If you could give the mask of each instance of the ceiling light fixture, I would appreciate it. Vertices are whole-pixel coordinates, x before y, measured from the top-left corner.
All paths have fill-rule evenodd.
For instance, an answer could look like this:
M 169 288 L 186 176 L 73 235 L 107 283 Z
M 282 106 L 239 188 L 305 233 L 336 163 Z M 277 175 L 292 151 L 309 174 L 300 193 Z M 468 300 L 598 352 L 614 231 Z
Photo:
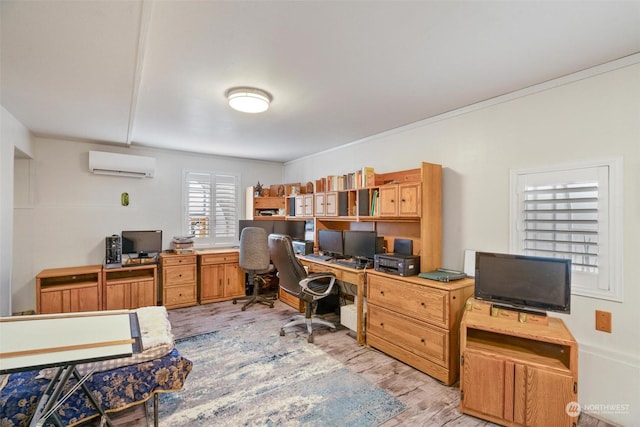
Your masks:
M 266 111 L 269 107 L 270 103 L 272 99 L 270 94 L 265 91 L 255 88 L 241 87 L 230 89 L 227 93 L 228 102 L 230 107 L 238 111 L 249 113 L 258 113 Z

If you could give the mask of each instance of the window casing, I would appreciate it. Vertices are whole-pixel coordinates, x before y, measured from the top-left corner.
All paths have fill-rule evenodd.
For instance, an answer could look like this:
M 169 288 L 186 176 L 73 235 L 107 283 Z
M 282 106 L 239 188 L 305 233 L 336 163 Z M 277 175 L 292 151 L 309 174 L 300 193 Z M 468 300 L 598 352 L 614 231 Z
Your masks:
M 572 262 L 572 294 L 617 301 L 622 301 L 622 213 L 620 192 L 621 184 L 621 159 L 608 161 L 544 169 L 511 171 L 511 252 L 528 255 L 563 258 L 570 258 Z
M 183 229 L 186 234 L 195 236 L 195 246 L 223 246 L 237 243 L 237 232 L 239 216 L 239 184 L 240 180 L 238 175 L 212 172 L 185 171 L 183 175 L 184 203 Z

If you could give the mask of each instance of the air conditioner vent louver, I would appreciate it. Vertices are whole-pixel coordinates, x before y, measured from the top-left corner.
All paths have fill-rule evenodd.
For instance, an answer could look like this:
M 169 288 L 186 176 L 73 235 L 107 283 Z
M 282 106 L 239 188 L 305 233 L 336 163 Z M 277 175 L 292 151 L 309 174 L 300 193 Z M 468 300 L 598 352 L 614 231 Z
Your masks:
M 151 157 L 123 154 L 94 151 L 89 151 L 89 171 L 96 174 L 143 178 L 144 177 L 153 177 L 155 172 L 156 159 Z

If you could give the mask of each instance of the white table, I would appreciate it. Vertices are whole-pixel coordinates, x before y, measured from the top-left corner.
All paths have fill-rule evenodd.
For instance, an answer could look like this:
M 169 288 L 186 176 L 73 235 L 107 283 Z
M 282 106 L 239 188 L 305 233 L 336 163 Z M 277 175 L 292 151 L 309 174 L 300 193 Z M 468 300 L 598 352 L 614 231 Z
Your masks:
M 105 420 L 111 426 L 110 420 L 88 389 L 85 382 L 94 371 L 87 372 L 82 378 L 75 369 L 77 364 L 130 356 L 141 351 L 140 332 L 135 312 L 119 310 L 111 311 L 53 314 L 47 315 L 19 316 L 0 318 L 0 374 L 41 369 L 47 367 L 58 367 L 57 372 L 44 393 L 30 422 L 30 426 L 40 426 L 50 417 L 57 425 L 55 410 L 76 390 L 81 387 Z M 61 398 L 62 391 L 73 374 L 77 382 L 71 390 Z

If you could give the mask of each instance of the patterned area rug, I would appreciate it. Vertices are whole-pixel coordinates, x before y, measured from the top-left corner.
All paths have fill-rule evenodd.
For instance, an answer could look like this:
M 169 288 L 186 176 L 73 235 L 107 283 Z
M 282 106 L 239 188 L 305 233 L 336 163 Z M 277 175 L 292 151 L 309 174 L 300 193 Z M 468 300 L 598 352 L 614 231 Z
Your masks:
M 160 425 L 165 426 L 346 426 L 376 426 L 405 410 L 405 406 L 393 396 L 356 374 L 312 344 L 307 343 L 304 337 L 291 333 L 284 337 L 278 335 L 280 320 L 230 328 L 178 341 L 176 345 L 182 355 L 193 362 L 193 368 L 182 391 L 160 395 Z

